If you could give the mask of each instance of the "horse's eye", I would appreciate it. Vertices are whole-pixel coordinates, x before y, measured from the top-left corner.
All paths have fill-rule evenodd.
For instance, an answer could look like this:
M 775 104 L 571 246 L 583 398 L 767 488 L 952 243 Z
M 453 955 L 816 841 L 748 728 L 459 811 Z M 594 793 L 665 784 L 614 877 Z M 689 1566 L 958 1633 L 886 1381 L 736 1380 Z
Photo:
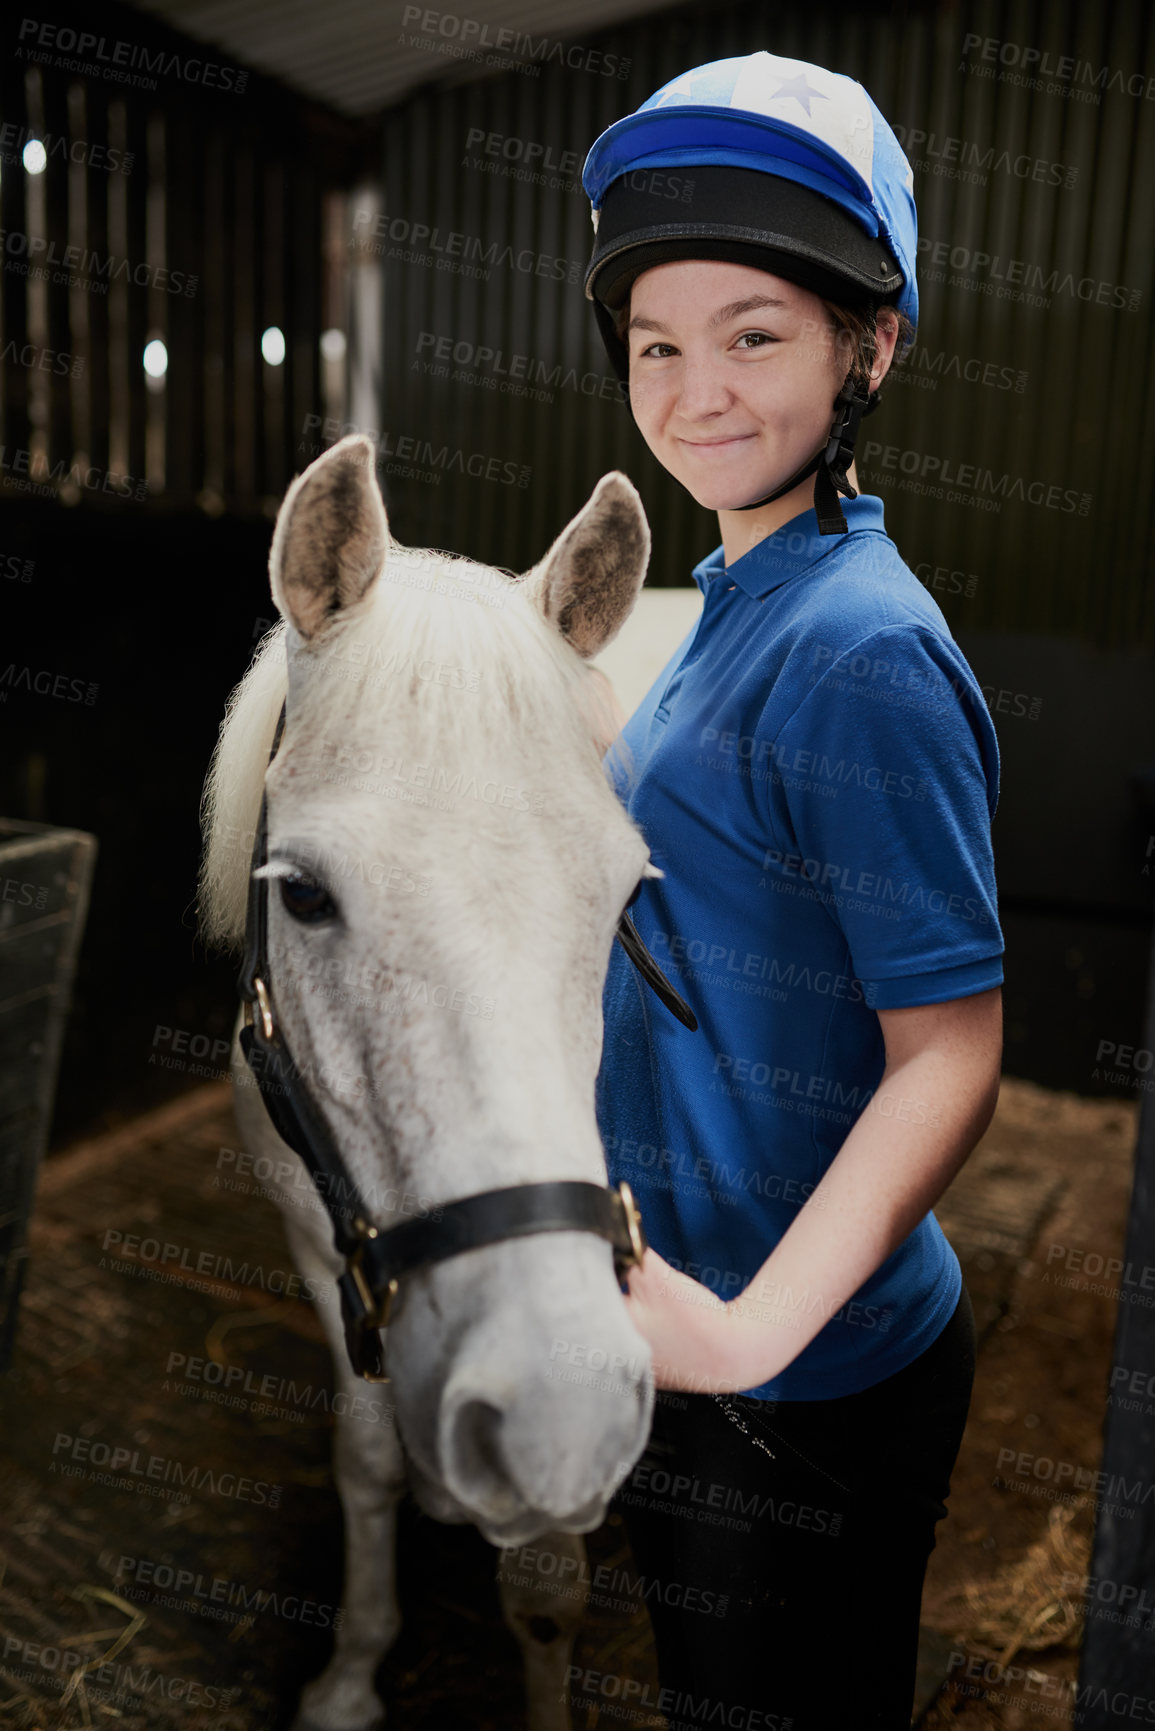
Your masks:
M 286 910 L 295 920 L 306 923 L 314 923 L 331 919 L 336 916 L 337 908 L 328 891 L 321 885 L 302 874 L 295 874 L 290 877 L 279 879 L 282 902 Z

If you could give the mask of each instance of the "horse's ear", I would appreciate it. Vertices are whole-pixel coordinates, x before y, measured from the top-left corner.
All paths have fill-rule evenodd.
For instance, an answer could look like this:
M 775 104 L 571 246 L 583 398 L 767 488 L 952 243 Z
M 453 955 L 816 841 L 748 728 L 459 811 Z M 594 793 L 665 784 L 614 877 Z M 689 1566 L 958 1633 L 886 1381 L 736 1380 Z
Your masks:
M 313 462 L 290 486 L 278 512 L 270 553 L 269 568 L 273 600 L 281 613 L 305 639 L 314 637 L 331 615 L 361 599 L 383 569 L 389 542 L 387 519 L 375 475 L 373 443 L 365 436 L 347 436 Z
M 580 655 L 588 658 L 598 653 L 612 640 L 633 609 L 647 569 L 650 550 L 650 532 L 639 494 L 625 476 L 612 471 L 600 480 L 591 497 L 526 579 L 536 586 L 541 610 Z

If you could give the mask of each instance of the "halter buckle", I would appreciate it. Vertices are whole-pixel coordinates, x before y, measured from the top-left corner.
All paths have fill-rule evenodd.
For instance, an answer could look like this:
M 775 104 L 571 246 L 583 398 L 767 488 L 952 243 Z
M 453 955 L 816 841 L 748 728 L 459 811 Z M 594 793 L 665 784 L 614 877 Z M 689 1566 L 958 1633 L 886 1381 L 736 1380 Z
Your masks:
M 625 1181 L 621 1181 L 616 1190 L 621 1201 L 629 1239 L 629 1251 L 618 1255 L 619 1270 L 625 1271 L 633 1267 L 641 1267 L 647 1245 L 641 1214 L 634 1200 L 631 1188 Z
M 256 1009 L 260 1017 L 261 1033 L 264 1042 L 267 1046 L 273 1043 L 276 1032 L 270 993 L 264 981 L 259 977 L 253 977 L 252 986 L 256 1002 Z M 256 1020 L 253 997 L 246 997 L 244 1001 L 244 1021 L 246 1026 L 254 1026 Z
M 363 1264 L 365 1243 L 379 1237 L 379 1229 L 358 1215 L 351 1226 L 359 1241 L 347 1259 L 345 1273 L 338 1282 L 341 1293 L 347 1345 L 353 1368 L 366 1381 L 384 1383 L 390 1380 L 385 1368 L 384 1353 L 376 1331 L 388 1327 L 399 1280 L 391 1277 L 379 1298 L 371 1286 Z
M 390 1279 L 379 1304 L 362 1266 L 363 1243 L 359 1243 L 346 1260 L 345 1272 L 338 1279 L 347 1350 L 353 1370 L 366 1381 L 384 1384 L 390 1380 L 386 1370 L 384 1350 L 377 1331 L 387 1327 L 398 1286 L 397 1279 Z M 363 1240 L 378 1237 L 377 1229 L 360 1220 L 354 1221 L 354 1229 Z
M 393 1302 L 398 1291 L 398 1282 L 396 1278 L 389 1280 L 380 1303 L 367 1282 L 361 1260 L 362 1251 L 359 1247 L 348 1260 L 347 1267 L 357 1289 L 358 1295 L 364 1307 L 362 1326 L 375 1329 L 383 1329 L 389 1325 Z

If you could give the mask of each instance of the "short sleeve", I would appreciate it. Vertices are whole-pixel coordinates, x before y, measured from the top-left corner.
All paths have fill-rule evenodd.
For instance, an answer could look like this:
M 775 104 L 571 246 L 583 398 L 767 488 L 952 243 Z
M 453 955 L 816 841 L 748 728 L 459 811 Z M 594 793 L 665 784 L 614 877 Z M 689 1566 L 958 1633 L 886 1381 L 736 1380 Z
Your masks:
M 775 779 L 768 795 L 776 846 L 767 853 L 768 869 L 806 881 L 841 928 L 867 1001 L 874 1010 L 930 1004 L 986 990 L 1001 983 L 1004 942 L 999 924 L 990 824 L 998 798 L 999 761 L 996 735 L 979 686 L 956 644 L 922 625 L 901 624 L 880 628 L 841 654 L 810 643 L 805 694 L 774 740 Z

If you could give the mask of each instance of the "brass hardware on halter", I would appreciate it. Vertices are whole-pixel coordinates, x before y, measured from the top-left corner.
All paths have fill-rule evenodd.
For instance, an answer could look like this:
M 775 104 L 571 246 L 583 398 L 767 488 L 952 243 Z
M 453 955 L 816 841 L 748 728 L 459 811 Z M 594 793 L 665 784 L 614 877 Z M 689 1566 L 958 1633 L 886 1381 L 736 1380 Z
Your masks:
M 254 980 L 254 986 L 261 1018 L 262 1031 L 265 1041 L 271 1043 L 275 1036 L 275 1028 L 270 995 L 264 981 L 259 977 Z
M 381 1329 L 388 1326 L 394 1300 L 400 1285 L 396 1278 L 389 1280 L 380 1303 L 365 1277 L 362 1265 L 362 1244 L 359 1244 L 347 1261 L 347 1265 L 365 1309 L 362 1326 L 366 1328 Z M 353 1222 L 353 1229 L 362 1242 L 379 1238 L 379 1229 L 358 1215 Z
M 618 1184 L 618 1193 L 622 1201 L 624 1217 L 626 1222 L 630 1247 L 629 1254 L 621 1257 L 621 1268 L 641 1267 L 646 1249 L 646 1242 L 643 1234 L 641 1214 L 634 1200 L 630 1186 L 624 1180 Z

